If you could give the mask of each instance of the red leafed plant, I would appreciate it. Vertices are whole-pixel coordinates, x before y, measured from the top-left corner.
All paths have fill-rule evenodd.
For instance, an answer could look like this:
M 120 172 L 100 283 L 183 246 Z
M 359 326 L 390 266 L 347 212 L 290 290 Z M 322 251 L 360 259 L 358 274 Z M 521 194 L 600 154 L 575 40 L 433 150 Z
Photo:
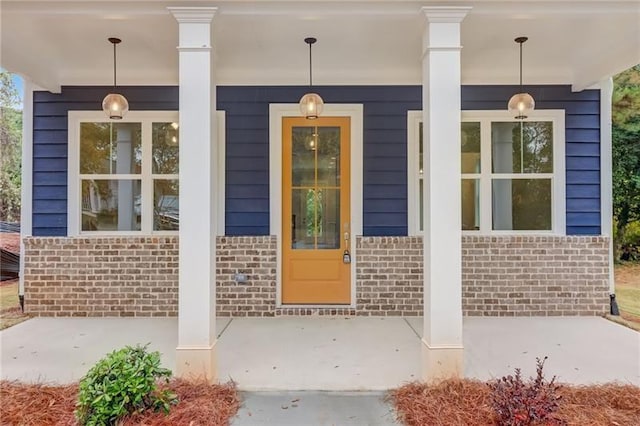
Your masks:
M 515 369 L 515 376 L 509 375 L 496 380 L 488 384 L 491 390 L 491 403 L 496 415 L 497 424 L 503 426 L 561 425 L 566 423 L 558 419 L 554 415 L 558 408 L 561 397 L 557 392 L 561 387 L 555 383 L 555 375 L 549 382 L 544 379 L 543 369 L 547 356 L 542 360 L 536 357 L 537 367 L 536 379 L 532 378 L 526 383 L 522 380 L 520 368 Z

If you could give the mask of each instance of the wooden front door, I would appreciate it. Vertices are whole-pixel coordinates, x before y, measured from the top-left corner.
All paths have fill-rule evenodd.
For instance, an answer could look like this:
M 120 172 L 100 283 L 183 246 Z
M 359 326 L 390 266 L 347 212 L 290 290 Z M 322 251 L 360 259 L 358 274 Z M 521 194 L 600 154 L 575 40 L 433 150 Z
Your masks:
M 283 192 L 282 221 L 283 227 L 282 304 L 351 304 L 351 267 L 349 263 L 351 234 L 350 219 L 350 117 L 325 117 L 312 120 L 302 118 L 284 117 L 283 122 Z

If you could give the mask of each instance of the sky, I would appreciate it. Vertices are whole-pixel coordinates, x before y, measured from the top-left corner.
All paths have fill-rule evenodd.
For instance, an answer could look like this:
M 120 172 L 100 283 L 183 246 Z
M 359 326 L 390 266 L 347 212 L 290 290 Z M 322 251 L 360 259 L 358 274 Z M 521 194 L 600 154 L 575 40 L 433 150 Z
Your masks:
M 13 74 L 13 82 L 18 92 L 19 98 L 19 102 L 18 109 L 22 109 L 23 107 L 23 80 L 19 75 L 15 74 Z

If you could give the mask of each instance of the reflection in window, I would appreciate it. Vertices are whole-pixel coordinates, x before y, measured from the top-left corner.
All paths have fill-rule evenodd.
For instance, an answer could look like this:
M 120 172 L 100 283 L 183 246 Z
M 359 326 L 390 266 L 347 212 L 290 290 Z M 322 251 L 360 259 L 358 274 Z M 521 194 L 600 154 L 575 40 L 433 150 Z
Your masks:
M 179 173 L 179 149 L 178 128 L 177 123 L 152 123 L 152 172 L 155 174 L 175 174 Z
M 140 230 L 140 205 L 135 203 L 140 197 L 141 184 L 140 180 L 103 180 L 82 180 L 82 231 L 131 231 Z
M 480 132 L 480 122 L 463 122 L 461 126 L 461 167 L 462 173 L 480 173 L 481 169 L 481 162 L 480 149 L 481 145 Z
M 479 230 L 480 228 L 479 208 L 480 200 L 480 179 L 462 179 L 461 197 L 462 199 L 462 230 Z
M 179 230 L 179 181 L 176 179 L 154 179 L 154 230 Z
M 493 230 L 551 230 L 551 218 L 552 214 L 551 203 L 551 179 L 493 179 L 492 184 L 492 195 L 493 211 L 492 216 Z
M 80 123 L 80 174 L 140 174 L 142 159 L 141 136 L 141 123 L 115 123 L 111 122 L 105 123 Z
M 79 122 L 79 178 L 81 210 L 81 231 L 141 231 L 145 232 L 179 230 L 178 184 L 179 156 L 178 124 L 169 118 L 163 118 L 154 123 L 152 118 L 143 118 L 138 122 Z M 156 117 L 171 117 L 168 113 Z
M 491 126 L 492 142 L 492 173 L 553 173 L 553 130 L 551 122 L 492 122 Z

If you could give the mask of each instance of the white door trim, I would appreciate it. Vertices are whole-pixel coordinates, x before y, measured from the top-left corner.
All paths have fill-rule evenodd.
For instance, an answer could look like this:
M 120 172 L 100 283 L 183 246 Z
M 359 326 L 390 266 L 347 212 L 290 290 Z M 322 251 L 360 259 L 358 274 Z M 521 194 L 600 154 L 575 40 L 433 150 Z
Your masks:
M 351 305 L 283 305 L 281 288 L 282 282 L 282 221 L 281 217 L 282 207 L 282 118 L 287 117 L 301 117 L 298 104 L 270 104 L 269 125 L 270 161 L 270 234 L 277 237 L 276 297 L 276 308 L 299 308 L 329 307 L 334 308 L 341 306 L 352 308 L 356 308 L 356 237 L 362 235 L 362 223 L 363 209 L 362 205 L 363 189 L 363 104 L 324 104 L 323 116 L 351 117 L 350 154 L 351 189 L 350 193 L 351 209 L 351 245 L 350 250 L 352 259 L 351 268 Z

